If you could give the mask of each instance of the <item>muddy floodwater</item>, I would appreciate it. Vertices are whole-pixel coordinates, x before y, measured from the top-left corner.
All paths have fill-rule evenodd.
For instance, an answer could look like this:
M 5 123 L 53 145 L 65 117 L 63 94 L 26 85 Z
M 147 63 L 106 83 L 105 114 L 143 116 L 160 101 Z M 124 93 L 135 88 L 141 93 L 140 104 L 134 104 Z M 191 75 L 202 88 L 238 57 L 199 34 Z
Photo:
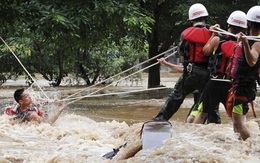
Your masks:
M 188 124 L 184 123 L 189 110 L 193 103 L 192 94 L 188 96 L 177 113 L 170 120 L 172 125 L 171 132 L 172 137 L 164 141 L 162 146 L 146 150 L 142 150 L 142 140 L 140 135 L 140 131 L 144 122 L 151 119 L 159 112 L 178 77 L 176 74 L 167 74 L 162 80 L 161 84 L 165 86 L 154 90 L 147 90 L 146 86 L 147 82 L 147 77 L 140 81 L 135 80 L 118 83 L 107 88 L 92 96 L 86 96 L 92 91 L 99 90 L 103 86 L 95 87 L 88 89 L 83 86 L 64 86 L 52 88 L 45 85 L 42 92 L 35 88 L 28 89 L 32 94 L 35 100 L 46 100 L 45 94 L 51 100 L 57 100 L 53 103 L 47 104 L 43 108 L 49 115 L 53 114 L 57 109 L 62 100 L 67 99 L 74 100 L 62 114 L 54 124 L 43 123 L 39 124 L 31 122 L 29 123 L 17 123 L 4 113 L 5 106 L 14 106 L 13 94 L 14 90 L 25 86 L 12 81 L 0 87 L 0 162 L 15 163 L 95 163 L 99 162 L 114 163 L 138 163 L 142 162 L 183 163 L 255 163 L 260 162 L 260 139 L 259 120 L 260 113 L 259 109 L 260 100 L 258 96 L 255 102 L 255 107 L 257 118 L 253 117 L 252 109 L 248 112 L 246 125 L 250 131 L 251 137 L 244 141 L 241 140 L 237 134 L 233 132 L 233 127 L 230 118 L 228 118 L 222 105 L 220 105 L 220 109 L 222 124 Z M 101 156 L 126 143 L 126 147 L 121 149 L 113 159 L 105 159 Z
M 73 109 L 68 110 L 78 115 L 87 116 L 97 121 L 108 121 L 115 120 L 121 122 L 125 122 L 130 125 L 135 123 L 144 122 L 152 118 L 157 115 L 163 105 L 165 101 L 165 98 L 159 99 L 136 99 L 130 97 L 126 98 L 114 98 L 90 100 L 86 100 L 78 102 L 73 105 Z M 186 118 L 190 108 L 193 104 L 193 100 L 192 96 L 187 98 L 185 103 L 181 107 L 178 111 L 171 119 L 180 122 L 184 122 Z M 221 108 L 222 123 L 227 123 L 231 121 L 226 115 L 225 111 Z

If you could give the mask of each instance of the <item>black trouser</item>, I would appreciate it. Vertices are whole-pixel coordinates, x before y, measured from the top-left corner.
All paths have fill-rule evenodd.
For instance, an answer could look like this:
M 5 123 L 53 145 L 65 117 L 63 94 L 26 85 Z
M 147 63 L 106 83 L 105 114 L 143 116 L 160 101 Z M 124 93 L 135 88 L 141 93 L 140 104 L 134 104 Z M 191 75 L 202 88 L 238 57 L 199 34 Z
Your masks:
M 195 90 L 193 93 L 193 95 L 194 103 L 190 109 L 189 114 L 188 112 L 187 118 L 188 118 L 193 110 L 198 110 L 198 107 L 201 94 L 198 90 Z
M 190 72 L 184 71 L 183 75 L 181 76 L 175 85 L 174 88 L 173 92 L 171 92 L 166 101 L 164 105 L 159 113 L 156 117 L 166 119 L 164 120 L 169 120 L 172 116 L 172 115 L 176 113 L 186 97 L 188 95 L 196 90 L 198 90 L 201 94 L 203 90 L 205 85 L 209 78 L 208 72 L 206 67 L 204 68 L 198 67 L 193 65 L 192 71 Z
M 226 102 L 228 94 L 228 92 L 232 85 L 231 82 L 225 81 L 216 80 L 212 79 L 213 80 L 209 80 L 205 87 L 202 97 L 200 102 L 203 102 L 203 111 L 204 113 L 208 113 L 209 116 L 208 117 L 209 123 L 221 123 L 220 116 L 217 120 L 215 116 L 211 116 L 219 112 L 219 103 L 222 103 L 226 109 Z

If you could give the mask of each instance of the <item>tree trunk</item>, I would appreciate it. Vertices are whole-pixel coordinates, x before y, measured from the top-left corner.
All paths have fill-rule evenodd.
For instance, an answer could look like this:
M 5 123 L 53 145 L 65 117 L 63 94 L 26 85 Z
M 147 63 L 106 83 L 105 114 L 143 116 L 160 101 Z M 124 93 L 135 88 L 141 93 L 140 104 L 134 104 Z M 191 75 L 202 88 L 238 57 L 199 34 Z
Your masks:
M 79 70 L 80 77 L 82 77 L 85 81 L 87 85 L 90 85 L 91 83 L 88 76 L 86 71 L 82 64 L 78 64 L 79 68 L 78 66 Z
M 160 64 L 157 64 L 149 68 L 148 81 L 148 88 L 152 88 L 157 87 L 160 85 Z M 149 46 L 149 58 L 152 58 L 158 54 L 158 41 L 156 39 L 151 41 L 152 42 Z M 158 60 L 154 59 L 149 62 L 149 65 L 156 63 L 157 61 Z
M 158 26 L 161 9 L 160 5 L 156 5 L 156 6 L 154 9 L 154 17 L 155 21 L 154 25 L 152 29 L 152 33 L 148 35 L 149 51 L 149 59 L 154 57 L 154 56 L 158 55 L 158 50 L 159 52 L 158 45 L 159 47 L 158 30 Z M 157 87 L 160 85 L 160 64 L 157 64 L 149 68 L 148 83 L 148 88 L 152 88 Z M 158 60 L 154 59 L 149 62 L 149 65 L 156 63 L 157 61 Z
M 58 50 L 57 52 L 57 56 L 59 71 L 57 75 L 57 78 L 55 79 L 55 83 L 52 84 L 52 86 L 57 87 L 55 86 L 59 86 L 63 78 L 63 68 L 64 58 L 62 50 Z
M 98 67 L 97 69 L 94 76 L 92 82 L 90 83 L 94 85 L 96 81 L 100 74 L 100 71 Z

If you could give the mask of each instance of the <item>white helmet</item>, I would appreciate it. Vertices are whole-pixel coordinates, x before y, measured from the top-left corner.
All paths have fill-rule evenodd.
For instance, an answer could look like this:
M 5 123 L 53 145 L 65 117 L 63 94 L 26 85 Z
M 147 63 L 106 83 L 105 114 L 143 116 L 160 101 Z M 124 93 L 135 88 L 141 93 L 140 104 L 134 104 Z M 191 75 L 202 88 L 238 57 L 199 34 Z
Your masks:
M 208 14 L 207 10 L 204 5 L 203 5 L 199 3 L 196 3 L 192 5 L 189 9 L 189 20 L 193 20 L 198 18 L 208 16 Z
M 247 28 L 247 17 L 245 13 L 241 11 L 237 10 L 233 12 L 232 12 L 229 17 L 227 21 L 228 24 L 239 27 L 243 28 Z
M 247 20 L 254 22 L 260 23 L 260 6 L 254 6 L 248 10 L 247 15 Z

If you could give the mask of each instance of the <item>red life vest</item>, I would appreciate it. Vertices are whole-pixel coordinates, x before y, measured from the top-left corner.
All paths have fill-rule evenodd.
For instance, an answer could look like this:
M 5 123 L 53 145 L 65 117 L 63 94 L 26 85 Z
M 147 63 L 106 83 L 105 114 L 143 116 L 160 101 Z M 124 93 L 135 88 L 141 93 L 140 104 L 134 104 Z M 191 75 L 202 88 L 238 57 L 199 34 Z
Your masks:
M 204 55 L 202 51 L 203 49 L 203 47 L 207 42 L 211 36 L 211 32 L 205 27 L 190 27 L 186 29 L 182 32 L 183 39 L 184 38 L 189 44 L 189 55 L 188 62 L 195 63 L 207 63 L 209 57 Z
M 17 114 L 17 112 L 10 106 L 9 106 L 5 108 L 5 113 L 10 116 L 18 115 Z M 43 116 L 43 112 L 39 109 L 37 107 L 33 106 L 34 107 L 30 107 L 27 111 L 36 111 L 38 115 L 42 117 Z
M 13 110 L 11 106 L 9 106 L 5 108 L 5 113 L 10 116 L 16 115 L 16 111 Z
M 226 69 L 229 62 L 229 58 L 232 56 L 234 47 L 235 47 L 236 43 L 236 42 L 232 40 L 230 40 L 234 38 L 232 37 L 226 36 L 220 37 L 219 45 L 215 52 L 215 53 L 212 54 L 209 59 L 208 69 L 211 74 L 211 75 L 216 76 L 220 74 L 226 74 Z
M 231 40 L 230 40 L 228 41 L 227 41 L 223 43 L 222 42 L 221 49 L 222 53 L 223 51 L 222 55 L 221 64 L 219 69 L 218 72 L 221 73 L 225 74 L 226 73 L 226 69 L 228 65 L 229 61 L 229 59 L 232 55 L 235 47 L 237 44 L 237 43 Z
M 253 82 L 255 81 L 258 74 L 258 64 L 254 65 L 253 67 L 249 66 L 245 58 L 243 50 L 243 45 L 240 43 L 236 45 L 234 49 L 234 52 L 231 57 L 226 71 L 227 75 L 234 79 L 244 80 L 246 81 Z

